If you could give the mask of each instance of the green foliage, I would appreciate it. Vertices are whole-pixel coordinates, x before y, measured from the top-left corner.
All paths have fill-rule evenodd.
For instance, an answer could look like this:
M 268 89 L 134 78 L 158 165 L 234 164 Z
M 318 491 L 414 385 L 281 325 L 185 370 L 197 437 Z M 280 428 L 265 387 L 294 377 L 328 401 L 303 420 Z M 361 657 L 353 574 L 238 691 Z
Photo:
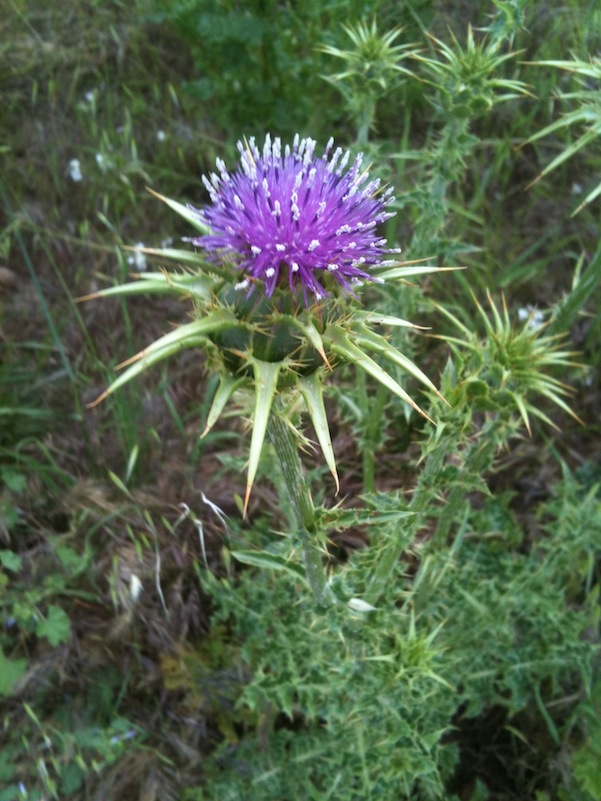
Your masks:
M 545 526 L 547 537 L 534 544 L 527 555 L 515 551 L 515 538 L 519 536 L 518 522 L 500 508 L 499 500 L 488 500 L 482 509 L 468 516 L 449 557 L 447 551 L 429 555 L 424 561 L 414 586 L 417 608 L 432 621 L 444 622 L 442 637 L 449 657 L 446 667 L 453 672 L 454 655 L 470 667 L 463 673 L 460 694 L 465 702 L 464 715 L 476 715 L 492 704 L 506 705 L 511 715 L 523 709 L 539 690 L 549 698 L 558 698 L 574 685 L 589 688 L 593 646 L 584 636 L 594 614 L 594 597 L 579 598 L 581 582 L 585 581 L 590 558 L 601 529 L 601 507 L 598 500 L 592 495 L 584 502 L 587 524 L 574 527 L 574 516 L 582 506 L 574 496 L 558 508 L 554 502 L 541 510 L 541 516 L 551 516 Z
M 584 742 L 576 749 L 572 756 L 572 762 L 573 784 L 571 797 L 579 801 L 583 799 L 597 801 L 601 798 L 601 775 L 598 768 L 601 763 L 601 684 L 598 680 L 592 690 L 590 699 L 583 703 L 578 710 L 585 734 Z M 567 794 L 562 793 L 560 798 L 567 798 Z
M 67 708 L 60 709 L 53 724 L 41 722 L 31 705 L 23 704 L 28 719 L 27 724 L 19 733 L 11 732 L 0 757 L 0 779 L 6 789 L 0 792 L 0 800 L 5 801 L 23 797 L 41 801 L 45 798 L 59 799 L 76 797 L 77 793 L 83 790 L 88 774 L 101 773 L 137 747 L 132 738 L 140 738 L 143 732 L 129 721 L 117 716 L 106 726 L 91 725 L 86 726 L 72 716 Z M 26 757 L 30 762 L 31 774 L 17 784 L 14 778 L 24 775 L 22 760 Z
M 595 593 L 581 594 L 583 584 L 590 586 L 601 529 L 601 507 L 596 486 L 586 492 L 568 473 L 561 494 L 539 509 L 540 523 L 524 531 L 504 498 L 488 500 L 482 508 L 472 508 L 452 549 L 424 554 L 415 581 L 402 573 L 402 565 L 376 611 L 352 614 L 346 607 L 332 607 L 326 615 L 310 611 L 305 586 L 289 573 L 271 572 L 266 564 L 260 583 L 251 572 L 243 573 L 238 584 L 205 576 L 202 581 L 215 602 L 215 632 L 228 632 L 228 643 L 239 643 L 239 653 L 229 655 L 243 677 L 237 702 L 238 720 L 246 732 L 239 743 L 225 743 L 212 758 L 203 790 L 188 792 L 187 799 L 248 798 L 259 800 L 287 798 L 294 786 L 294 798 L 444 799 L 443 786 L 451 777 L 459 755 L 451 741 L 452 721 L 478 716 L 498 706 L 506 707 L 516 737 L 530 736 L 519 731 L 518 714 L 532 704 L 540 726 L 559 746 L 561 721 L 548 702 L 581 687 L 588 693 L 595 647 L 584 635 L 597 616 Z M 349 592 L 367 567 L 362 558 L 353 558 L 335 590 Z M 577 754 L 574 773 L 586 772 L 596 730 L 593 726 L 590 740 Z M 515 549 L 527 539 L 532 541 L 528 552 Z M 394 536 L 394 525 L 385 535 Z
M 492 0 L 497 9 L 498 9 L 489 26 L 483 28 L 483 30 L 488 32 L 493 39 L 502 40 L 506 40 L 512 43 L 516 35 L 525 30 L 527 0 Z
M 198 73 L 186 83 L 186 91 L 199 103 L 209 107 L 230 138 L 252 133 L 259 135 L 268 131 L 276 131 L 286 138 L 297 132 L 310 132 L 312 122 L 331 116 L 322 96 L 319 75 L 321 59 L 316 55 L 316 45 L 321 39 L 325 27 L 332 27 L 360 13 L 361 3 L 355 2 L 341 4 L 335 0 L 326 2 L 280 3 L 273 0 L 242 3 L 231 0 L 217 4 L 206 0 L 189 0 L 171 4 L 169 10 L 159 3 L 151 19 L 156 22 L 169 22 L 190 47 Z M 376 0 L 372 5 L 374 13 L 381 3 Z
M 23 675 L 27 669 L 28 661 L 25 659 L 8 659 L 0 647 L 0 666 L 1 670 L 0 675 L 0 695 L 8 695 L 16 683 Z
M 549 327 L 549 332 L 553 334 L 567 330 L 575 325 L 583 315 L 583 310 L 593 302 L 601 286 L 601 246 L 599 246 L 584 269 L 584 259 L 580 259 L 575 270 L 571 288 L 557 304 L 553 309 Z M 599 362 L 594 352 L 591 356 L 591 367 L 598 366 Z M 591 342 L 596 334 L 594 324 L 591 328 Z
M 81 554 L 60 539 L 50 537 L 47 543 L 46 564 L 41 560 L 25 566 L 23 557 L 10 550 L 0 551 L 0 562 L 5 572 L 0 573 L 0 587 L 2 591 L 0 606 L 2 617 L 7 626 L 6 632 L 0 637 L 0 643 L 5 643 L 5 647 L 14 648 L 15 640 L 30 635 L 47 640 L 50 646 L 55 647 L 70 640 L 71 632 L 71 620 L 64 608 L 57 603 L 58 599 L 74 595 L 84 598 L 89 594 L 72 588 L 77 580 L 89 567 L 93 552 L 88 548 Z M 15 676 L 13 671 L 13 680 L 8 681 L 8 673 L 0 691 L 7 695 L 14 684 Z M 16 664 L 22 665 L 24 661 L 20 660 Z
M 448 768 L 453 762 L 452 751 L 441 746 L 440 739 L 449 724 L 449 713 L 454 703 L 452 689 L 436 675 L 444 660 L 434 632 L 420 629 L 409 610 L 351 614 L 345 607 L 332 609 L 327 615 L 308 613 L 306 589 L 280 572 L 265 574 L 262 582 L 256 582 L 250 573 L 235 590 L 229 582 L 210 582 L 210 590 L 219 607 L 215 619 L 227 623 L 233 637 L 241 644 L 240 659 L 253 678 L 243 690 L 237 706 L 254 726 L 238 747 L 224 746 L 214 757 L 205 789 L 188 797 L 201 799 L 248 797 L 259 799 L 286 799 L 294 786 L 296 798 L 401 798 L 419 791 L 421 798 L 438 798 L 442 791 L 440 764 Z M 265 749 L 257 754 L 256 737 L 265 738 Z

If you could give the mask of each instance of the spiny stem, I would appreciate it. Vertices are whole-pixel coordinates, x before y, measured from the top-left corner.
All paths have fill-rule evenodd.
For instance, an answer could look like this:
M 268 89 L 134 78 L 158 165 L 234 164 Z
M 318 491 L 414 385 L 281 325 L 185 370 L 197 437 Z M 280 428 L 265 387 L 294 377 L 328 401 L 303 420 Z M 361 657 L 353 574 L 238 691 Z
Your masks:
M 429 506 L 440 491 L 444 465 L 448 454 L 457 450 L 458 436 L 451 433 L 440 438 L 429 452 L 409 506 L 409 511 L 414 512 L 414 516 L 407 518 L 404 527 L 399 526 L 392 534 L 377 560 L 369 585 L 365 600 L 374 605 L 386 589 L 407 544 L 413 540 L 421 527 Z M 462 465 L 462 473 L 467 476 L 480 475 L 490 467 L 500 443 L 508 438 L 509 432 L 502 420 L 491 420 L 480 437 L 473 442 Z M 432 547 L 436 549 L 443 547 L 454 523 L 460 519 L 460 511 L 465 502 L 465 487 L 454 486 L 451 490 L 431 541 Z
M 400 525 L 391 535 L 390 539 L 382 551 L 376 564 L 366 594 L 366 600 L 371 604 L 375 604 L 389 584 L 403 551 L 416 534 L 422 521 L 422 515 L 435 493 L 435 489 L 443 468 L 446 455 L 452 443 L 450 437 L 441 440 L 438 445 L 429 455 L 408 509 L 416 514 L 406 519 L 405 528 Z
M 374 493 L 376 488 L 375 483 L 375 451 L 381 436 L 384 409 L 389 398 L 387 389 L 379 383 L 374 398 L 370 399 L 367 393 L 367 386 L 366 377 L 364 371 L 358 371 L 357 381 L 360 393 L 361 410 L 363 415 L 362 426 L 363 426 L 362 443 L 363 471 L 363 488 L 365 493 Z
M 297 443 L 293 432 L 277 411 L 277 407 L 282 405 L 276 402 L 270 416 L 267 429 L 269 438 L 274 447 L 295 515 L 302 544 L 306 577 L 318 605 L 326 607 L 335 603 L 336 599 L 329 585 L 326 571 L 323 563 L 322 552 L 319 546 L 319 534 L 315 509 L 298 452 Z
M 369 138 L 369 133 L 373 124 L 375 113 L 375 99 L 368 97 L 364 100 L 359 117 L 359 125 L 356 142 L 357 146 L 366 146 Z
M 445 505 L 444 511 L 439 517 L 436 529 L 432 538 L 432 544 L 436 549 L 444 546 L 453 524 L 460 520 L 460 510 L 466 503 L 465 488 L 461 486 L 456 486 L 451 489 Z M 482 440 L 478 440 L 472 444 L 462 468 L 462 474 L 467 480 L 471 476 L 479 476 L 491 466 L 497 447 L 497 441 L 491 436 Z

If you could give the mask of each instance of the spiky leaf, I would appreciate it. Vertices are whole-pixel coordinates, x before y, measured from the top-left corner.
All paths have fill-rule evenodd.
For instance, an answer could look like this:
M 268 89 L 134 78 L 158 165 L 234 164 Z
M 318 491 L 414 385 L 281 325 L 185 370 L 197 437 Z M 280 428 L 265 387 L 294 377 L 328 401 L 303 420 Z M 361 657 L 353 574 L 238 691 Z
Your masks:
M 327 333 L 332 350 L 348 361 L 354 364 L 372 376 L 432 423 L 430 418 L 398 383 L 375 361 L 349 339 L 343 329 L 332 326 Z
M 255 379 L 255 408 L 249 458 L 246 492 L 244 506 L 244 515 L 246 515 L 250 495 L 258 467 L 263 446 L 270 412 L 277 385 L 279 374 L 283 366 L 283 362 L 268 362 L 252 359 L 251 362 Z
M 211 228 L 201 221 L 197 213 L 188 207 L 180 203 L 162 195 L 149 188 L 147 188 L 149 192 L 162 201 L 199 231 L 203 234 L 208 234 L 212 233 Z
M 165 273 L 141 273 L 136 281 L 121 285 L 109 287 L 79 298 L 78 302 L 101 298 L 142 294 L 178 294 L 195 297 L 208 301 L 211 297 L 211 285 L 205 277 L 197 275 L 176 275 Z
M 326 462 L 335 481 L 337 494 L 339 490 L 339 482 L 331 439 L 323 397 L 323 388 L 321 378 L 317 372 L 307 376 L 298 376 L 297 382 L 303 396 L 321 448 Z
M 232 376 L 228 374 L 223 374 L 220 378 L 220 382 L 212 402 L 207 419 L 206 425 L 201 435 L 201 439 L 206 436 L 218 419 L 234 391 L 247 380 L 243 377 L 241 378 Z
M 452 267 L 438 267 L 422 265 L 414 265 L 412 266 L 400 266 L 387 269 L 381 272 L 377 270 L 373 271 L 379 279 L 386 281 L 396 279 L 406 279 L 412 277 L 444 271 L 453 271 L 462 268 Z
M 407 327 L 422 330 L 427 330 L 427 327 L 421 326 L 400 318 L 390 315 L 380 314 L 374 311 L 356 311 L 353 315 L 354 319 L 368 325 L 386 325 L 394 327 Z
M 207 335 L 231 324 L 233 317 L 229 312 L 220 310 L 212 313 L 200 319 L 179 327 L 160 338 L 139 353 L 122 363 L 121 368 L 130 365 L 126 371 L 107 388 L 91 406 L 99 403 L 116 390 L 151 366 L 183 349 L 204 345 L 207 340 Z
M 245 550 L 233 551 L 231 555 L 238 561 L 242 563 L 263 569 L 270 569 L 287 572 L 297 579 L 302 580 L 306 585 L 307 581 L 304 569 L 299 565 L 281 556 L 265 552 L 261 552 Z
M 444 400 L 440 392 L 433 383 L 421 369 L 407 357 L 395 348 L 383 337 L 370 330 L 365 327 L 361 327 L 359 336 L 356 341 L 365 347 L 375 351 L 391 361 L 399 367 L 412 375 L 418 380 L 425 385 L 439 397 Z

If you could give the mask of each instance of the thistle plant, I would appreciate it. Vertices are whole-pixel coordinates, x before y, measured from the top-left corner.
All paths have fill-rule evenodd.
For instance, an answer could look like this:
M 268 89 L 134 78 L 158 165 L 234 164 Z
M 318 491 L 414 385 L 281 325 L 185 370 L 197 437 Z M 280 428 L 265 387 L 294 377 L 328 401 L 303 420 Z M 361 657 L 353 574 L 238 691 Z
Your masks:
M 491 24 L 481 29 L 489 34 L 492 39 L 506 40 L 511 46 L 516 35 L 520 32 L 526 30 L 525 22 L 526 20 L 525 10 L 528 0 L 493 0 L 493 4 L 497 7 L 497 11 L 492 18 Z
M 523 82 L 498 74 L 504 65 L 516 56 L 514 52 L 502 52 L 502 39 L 483 37 L 477 40 L 470 25 L 464 46 L 452 34 L 452 44 L 448 45 L 435 37 L 431 37 L 435 50 L 433 55 L 415 55 L 425 70 L 425 80 L 434 90 L 430 98 L 439 119 L 443 124 L 438 137 L 430 149 L 427 159 L 430 165 L 430 177 L 420 194 L 423 211 L 414 233 L 413 246 L 418 251 L 422 246 L 442 250 L 440 238 L 445 226 L 448 209 L 448 194 L 450 185 L 460 179 L 465 172 L 466 160 L 479 140 L 470 133 L 471 124 L 498 104 L 529 93 Z
M 178 263 L 176 271 L 144 272 L 134 282 L 97 292 L 89 298 L 149 293 L 178 295 L 192 301 L 191 321 L 177 327 L 122 364 L 125 370 L 95 402 L 100 401 L 153 365 L 186 347 L 203 351 L 209 369 L 219 375 L 220 382 L 209 411 L 204 434 L 214 426 L 234 392 L 244 391 L 254 407 L 244 508 L 245 515 L 267 434 L 273 443 L 296 516 L 296 539 L 302 544 L 306 576 L 320 605 L 333 601 L 320 554 L 326 543 L 297 452 L 304 439 L 292 410 L 302 398 L 326 461 L 338 489 L 338 477 L 323 397 L 323 380 L 342 363 L 351 364 L 377 380 L 391 393 L 428 419 L 428 415 L 380 362 L 403 370 L 437 395 L 439 391 L 421 369 L 395 347 L 373 326 L 414 327 L 409 321 L 361 309 L 356 293 L 364 282 L 392 281 L 435 271 L 435 267 L 394 261 L 395 253 L 377 233 L 377 226 L 391 217 L 392 189 L 382 189 L 379 179 L 370 181 L 360 154 L 351 162 L 350 154 L 328 142 L 323 156 L 316 156 L 314 140 L 295 137 L 291 147 L 267 136 L 261 151 L 253 139 L 239 143 L 240 163 L 233 173 L 219 160 L 216 173 L 203 178 L 211 203 L 203 210 L 158 196 L 200 233 L 186 240 L 201 250 L 141 249 L 146 255 Z
M 352 43 L 352 48 L 344 50 L 331 45 L 322 45 L 318 50 L 343 61 L 345 66 L 342 71 L 325 77 L 331 83 L 339 89 L 346 102 L 352 117 L 356 118 L 358 122 L 357 144 L 363 145 L 367 143 L 370 131 L 374 125 L 377 102 L 392 90 L 397 87 L 404 76 L 413 76 L 412 71 L 401 64 L 404 60 L 416 54 L 413 44 L 393 44 L 402 32 L 402 28 L 393 29 L 383 34 L 378 33 L 376 21 L 374 19 L 370 27 L 363 21 L 354 26 L 342 26 Z
M 476 410 L 513 415 L 516 411 L 531 436 L 531 418 L 536 417 L 556 429 L 556 423 L 540 408 L 541 399 L 545 399 L 581 422 L 564 399 L 572 393 L 571 388 L 547 373 L 548 369 L 580 366 L 573 359 L 576 353 L 562 349 L 562 335 L 546 335 L 545 324 L 536 324 L 532 314 L 525 319 L 522 326 L 512 325 L 505 300 L 499 310 L 489 292 L 488 297 L 491 312 L 489 316 L 480 303 L 474 298 L 477 310 L 485 330 L 484 339 L 443 307 L 437 307 L 458 329 L 460 336 L 444 336 L 454 349 L 460 349 L 469 356 L 463 356 L 467 376 L 462 389 L 475 403 Z
M 432 430 L 423 448 L 423 466 L 410 502 L 405 509 L 411 515 L 402 529 L 398 527 L 377 553 L 367 557 L 372 563 L 365 600 L 374 605 L 388 587 L 402 553 L 424 525 L 424 520 L 436 511 L 439 518 L 428 546 L 437 550 L 444 547 L 452 529 L 460 520 L 468 491 L 488 492 L 483 476 L 492 467 L 496 454 L 524 429 L 531 435 L 533 417 L 552 427 L 558 428 L 542 405 L 546 402 L 555 406 L 581 423 L 567 402 L 572 390 L 548 372 L 577 365 L 573 352 L 564 349 L 561 335 L 546 334 L 546 324 L 533 325 L 533 318 L 527 318 L 521 325 L 512 323 L 504 301 L 500 309 L 488 293 L 489 312 L 474 298 L 482 331 L 466 325 L 446 308 L 438 306 L 439 311 L 451 322 L 458 334 L 439 337 L 449 343 L 453 353 L 442 376 L 442 390 L 449 403 L 442 405 L 434 398 L 433 407 L 438 425 Z M 434 500 L 443 497 L 444 503 L 437 511 Z
M 515 52 L 500 52 L 501 40 L 475 39 L 472 27 L 468 26 L 466 42 L 463 47 L 452 33 L 452 47 L 433 36 L 431 38 L 436 47 L 438 58 L 422 56 L 417 57 L 426 66 L 438 93 L 437 110 L 453 118 L 462 118 L 473 119 L 500 102 L 515 98 L 522 94 L 527 94 L 524 82 L 499 76 L 498 72 L 501 65 L 515 57 Z
M 421 160 L 427 165 L 423 179 L 399 198 L 396 207 L 418 209 L 412 240 L 408 248 L 409 255 L 428 252 L 442 264 L 448 258 L 468 249 L 465 245 L 445 238 L 445 231 L 448 221 L 452 186 L 462 180 L 467 170 L 466 163 L 478 140 L 471 132 L 472 123 L 499 103 L 527 93 L 526 86 L 521 82 L 498 75 L 504 64 L 516 55 L 512 52 L 502 52 L 501 29 L 487 37 L 475 38 L 473 30 L 469 25 L 464 46 L 454 35 L 450 46 L 432 36 L 433 50 L 429 56 L 415 52 L 411 54 L 422 66 L 422 80 L 433 89 L 428 97 L 436 112 L 437 131 Z M 407 316 L 412 316 L 412 295 L 402 294 L 398 286 L 387 285 L 382 293 L 382 309 L 404 309 Z M 377 413 L 372 415 L 364 436 L 373 442 L 380 440 L 379 421 L 382 415 Z M 367 459 L 364 467 L 365 483 L 369 489 L 373 489 L 374 473 L 373 464 Z M 386 400 L 384 391 L 379 387 L 373 407 L 382 410 Z

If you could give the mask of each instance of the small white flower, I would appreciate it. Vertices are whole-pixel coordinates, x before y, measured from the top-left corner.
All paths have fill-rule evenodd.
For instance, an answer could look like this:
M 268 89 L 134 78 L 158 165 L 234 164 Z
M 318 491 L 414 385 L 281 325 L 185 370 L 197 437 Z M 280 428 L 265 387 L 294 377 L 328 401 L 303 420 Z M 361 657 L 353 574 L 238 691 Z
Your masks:
M 137 272 L 142 272 L 146 271 L 147 267 L 146 257 L 144 253 L 137 249 L 133 254 L 129 256 L 127 260 L 130 265 L 134 266 Z M 145 248 L 144 242 L 139 242 L 134 246 L 137 248 Z
M 159 142 L 161 142 L 165 141 L 166 137 L 166 133 L 162 130 L 158 130 L 156 134 L 156 137 Z
M 133 602 L 136 603 L 140 596 L 143 589 L 143 586 L 141 581 L 136 575 L 132 573 L 130 580 L 130 594 Z
M 544 312 L 529 304 L 525 307 L 519 308 L 517 314 L 519 322 L 524 322 L 528 321 L 528 327 L 535 329 L 540 327 L 544 322 Z
M 105 173 L 108 166 L 106 159 L 102 153 L 96 153 L 95 158 L 97 164 L 100 170 Z
M 69 163 L 69 174 L 71 179 L 75 182 L 81 182 L 83 179 L 80 162 L 78 159 L 72 159 Z
M 85 93 L 85 100 L 90 104 L 94 103 L 96 91 L 95 90 L 91 90 Z
M 573 182 L 571 186 L 571 191 L 573 195 L 578 195 L 582 193 L 583 189 L 582 185 L 578 182 Z

